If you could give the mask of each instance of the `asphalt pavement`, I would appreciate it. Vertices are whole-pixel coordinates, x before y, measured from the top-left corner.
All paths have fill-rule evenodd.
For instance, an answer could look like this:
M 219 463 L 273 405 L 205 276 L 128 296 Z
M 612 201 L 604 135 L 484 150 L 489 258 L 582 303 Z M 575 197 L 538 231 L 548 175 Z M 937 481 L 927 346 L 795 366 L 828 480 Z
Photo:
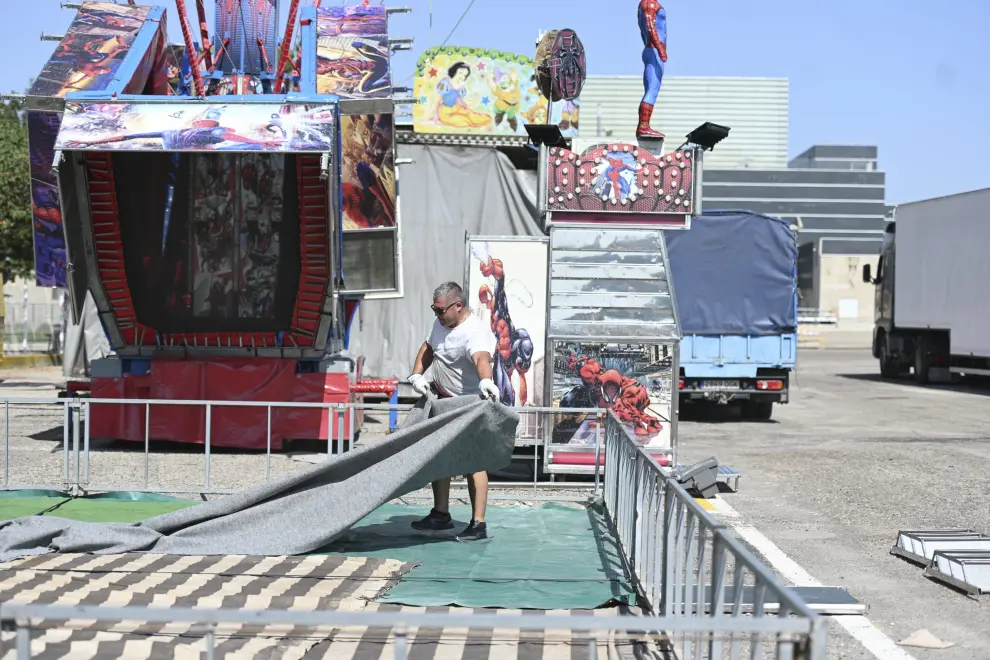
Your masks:
M 831 625 L 830 658 L 901 658 L 967 660 L 990 657 L 990 595 L 978 601 L 922 576 L 922 569 L 888 553 L 900 530 L 970 528 L 990 534 L 990 387 L 983 383 L 921 387 L 908 380 L 893 382 L 880 380 L 877 362 L 865 351 L 802 351 L 792 403 L 776 406 L 771 422 L 743 422 L 732 408 L 683 411 L 679 437 L 683 463 L 714 456 L 744 473 L 738 492 L 719 496 L 736 514 L 725 521 L 757 530 L 780 550 L 772 556 L 787 578 L 789 559 L 822 585 L 844 587 L 869 608 L 866 616 L 878 631 L 859 634 L 874 646 L 874 654 L 840 625 Z M 922 628 L 954 646 L 944 650 L 925 650 L 892 646 Z

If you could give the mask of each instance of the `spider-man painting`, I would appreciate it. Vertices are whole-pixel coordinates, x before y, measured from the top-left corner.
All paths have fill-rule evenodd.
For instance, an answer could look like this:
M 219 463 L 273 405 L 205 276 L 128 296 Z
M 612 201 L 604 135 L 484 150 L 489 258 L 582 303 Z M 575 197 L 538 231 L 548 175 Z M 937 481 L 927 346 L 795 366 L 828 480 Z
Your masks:
M 55 113 L 31 111 L 27 114 L 30 148 L 32 202 L 36 273 L 36 281 L 40 286 L 61 287 L 66 286 L 66 252 L 57 182 L 50 170 L 54 156 L 54 145 L 61 117 Z
M 113 7 L 91 5 L 80 10 L 69 29 L 32 87 L 31 96 L 64 96 L 66 92 L 87 90 L 96 91 L 104 89 L 109 85 L 129 51 L 137 33 L 144 24 L 149 7 Z
M 387 94 L 390 88 L 390 64 L 387 49 L 368 40 L 362 41 L 354 40 L 347 48 L 319 47 L 317 53 L 317 63 L 318 89 L 319 93 L 332 93 L 344 96 L 382 96 Z
M 649 353 L 649 347 L 606 347 L 591 344 L 574 346 L 559 345 L 555 352 L 554 389 L 562 393 L 559 400 L 559 408 L 608 408 L 645 443 L 652 444 L 665 432 L 665 412 L 670 402 L 651 395 L 657 389 L 656 384 L 664 378 L 664 362 L 657 363 Z M 566 429 L 566 424 L 560 424 L 556 432 L 558 442 Z M 669 380 L 669 363 L 665 369 Z M 584 351 L 596 355 L 590 358 Z
M 533 365 L 534 347 L 529 331 L 515 325 L 511 317 L 505 286 L 505 273 L 502 261 L 489 255 L 486 244 L 472 246 L 473 255 L 479 260 L 480 273 L 485 277 L 494 279 L 494 290 L 486 283 L 479 288 L 479 300 L 489 311 L 491 329 L 496 338 L 496 353 L 493 368 L 493 378 L 499 389 L 501 404 L 509 406 L 525 406 L 529 396 L 528 392 L 527 375 Z M 519 383 L 518 402 L 512 381 L 513 374 L 517 374 Z
M 384 6 L 357 5 L 345 7 L 319 7 L 318 12 L 318 38 L 348 35 L 374 36 L 387 34 L 387 20 Z
M 392 121 L 390 115 L 354 115 L 341 117 L 342 155 L 342 188 L 344 208 L 344 229 L 363 229 L 377 227 L 392 227 L 396 225 L 395 206 L 393 133 Z
M 634 158 L 629 153 L 616 153 L 606 152 L 596 170 L 598 174 L 594 188 L 597 198 L 623 203 L 641 192 L 636 182 L 638 167 Z

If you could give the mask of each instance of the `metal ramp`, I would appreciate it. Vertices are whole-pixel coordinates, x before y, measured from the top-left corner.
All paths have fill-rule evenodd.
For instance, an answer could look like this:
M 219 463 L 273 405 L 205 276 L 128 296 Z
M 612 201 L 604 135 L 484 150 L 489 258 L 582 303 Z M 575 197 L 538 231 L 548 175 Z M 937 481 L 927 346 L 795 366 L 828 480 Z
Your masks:
M 930 564 L 925 570 L 924 575 L 959 589 L 971 595 L 976 596 L 990 594 L 990 551 L 974 550 L 957 550 L 955 551 L 936 551 Z
M 717 469 L 716 481 L 723 483 L 733 491 L 738 491 L 738 484 L 743 473 L 730 466 L 720 464 Z M 683 464 L 678 464 L 675 470 L 680 471 L 689 466 Z
M 990 536 L 974 530 L 964 529 L 900 531 L 896 542 L 889 552 L 925 568 L 924 575 L 972 595 L 982 595 L 990 593 Z

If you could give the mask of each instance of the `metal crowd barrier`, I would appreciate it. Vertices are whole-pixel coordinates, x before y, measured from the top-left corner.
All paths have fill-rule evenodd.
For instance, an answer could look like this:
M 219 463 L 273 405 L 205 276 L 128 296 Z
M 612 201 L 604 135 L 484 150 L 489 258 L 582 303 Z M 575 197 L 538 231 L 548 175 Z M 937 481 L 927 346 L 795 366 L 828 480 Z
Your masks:
M 404 660 L 411 656 L 409 639 L 413 630 L 500 630 L 538 631 L 551 630 L 583 633 L 576 637 L 586 637 L 587 659 L 596 660 L 598 645 L 616 633 L 626 633 L 630 639 L 661 639 L 672 630 L 681 635 L 704 637 L 711 635 L 712 623 L 699 617 L 610 616 L 576 615 L 571 616 L 553 615 L 540 616 L 466 613 L 420 613 L 369 611 L 301 611 L 171 608 L 130 606 L 38 605 L 3 603 L 0 607 L 0 622 L 5 630 L 15 630 L 16 660 L 26 660 L 31 657 L 30 645 L 33 622 L 48 621 L 92 621 L 110 623 L 145 622 L 155 624 L 189 623 L 198 624 L 206 658 L 212 660 L 216 657 L 217 627 L 222 624 L 261 626 L 287 625 L 309 629 L 319 628 L 337 631 L 349 628 L 392 629 L 395 660 Z M 798 636 L 806 635 L 807 623 L 797 619 L 776 621 L 765 619 L 730 619 L 719 623 L 719 632 L 750 635 L 779 635 L 783 633 Z M 569 657 L 581 657 L 573 647 Z M 792 656 L 797 660 L 810 656 Z
M 696 618 L 709 622 L 711 635 L 703 643 L 675 628 L 666 631 L 680 658 L 721 658 L 727 650 L 732 658 L 759 658 L 767 656 L 787 660 L 822 660 L 826 657 L 828 624 L 791 591 L 770 570 L 700 506 L 678 482 L 671 470 L 662 467 L 628 432 L 611 412 L 606 419 L 605 450 L 609 464 L 604 476 L 604 499 L 625 559 L 641 593 L 652 611 L 663 615 L 663 621 Z M 754 629 L 729 631 L 728 624 L 742 621 L 754 624 Z M 764 632 L 775 636 L 776 649 L 764 649 Z M 777 610 L 775 619 L 768 618 L 770 608 Z M 740 655 L 748 642 L 749 656 Z M 801 631 L 795 631 L 793 623 L 800 622 Z
M 32 622 L 89 619 L 104 621 L 183 621 L 211 625 L 224 623 L 391 627 L 396 637 L 396 658 L 406 658 L 407 648 L 403 631 L 410 627 L 451 628 L 564 629 L 577 632 L 614 631 L 636 631 L 651 634 L 671 647 L 679 657 L 705 659 L 774 657 L 783 660 L 825 660 L 827 648 L 827 624 L 775 577 L 773 573 L 695 502 L 667 468 L 661 467 L 648 450 L 638 443 L 615 416 L 609 413 L 595 453 L 608 459 L 601 490 L 605 507 L 634 582 L 650 617 L 498 617 L 490 622 L 477 615 L 364 612 L 328 612 L 193 610 L 0 604 L 0 623 L 16 630 L 18 657 L 28 657 Z M 90 442 L 85 422 L 91 405 L 122 401 L 94 399 L 10 399 L 4 402 L 4 484 L 10 488 L 10 407 L 18 404 L 56 406 L 63 423 L 63 481 L 84 491 L 119 489 L 120 484 L 97 489 L 89 485 Z M 131 400 L 134 406 L 205 405 L 208 412 L 218 406 L 258 406 L 270 409 L 281 406 L 331 408 L 335 421 L 357 409 L 388 410 L 391 406 L 380 404 L 324 404 Z M 519 412 L 538 416 L 602 412 L 586 409 L 526 408 Z M 204 486 L 210 487 L 210 445 L 206 441 Z M 213 634 L 204 632 L 208 658 L 215 643 Z M 338 451 L 351 451 L 355 440 L 351 433 Z M 145 462 L 150 458 L 150 438 L 145 438 Z M 271 463 L 270 425 L 266 464 Z M 597 644 L 589 644 L 589 657 L 595 657 Z M 327 446 L 329 458 L 333 450 L 332 441 Z M 266 465 L 266 479 L 270 478 L 270 466 Z
M 68 398 L 0 398 L 3 414 L 3 490 L 60 487 L 73 494 L 119 490 L 139 490 L 150 493 L 175 494 L 228 495 L 241 490 L 216 487 L 214 476 L 216 449 L 211 441 L 214 410 L 226 408 L 262 408 L 266 410 L 266 446 L 264 450 L 264 483 L 270 482 L 272 474 L 273 409 L 317 409 L 328 411 L 328 429 L 326 443 L 326 459 L 352 450 L 361 439 L 356 432 L 356 412 L 404 413 L 414 409 L 414 405 L 386 403 L 326 403 L 141 399 Z M 155 440 L 151 435 L 151 414 L 167 414 L 168 408 L 177 406 L 204 408 L 205 430 L 201 456 L 203 460 L 201 482 L 179 488 L 163 488 L 152 484 L 152 458 L 165 452 L 152 446 Z M 97 450 L 93 447 L 89 423 L 92 407 L 105 404 L 144 407 L 144 443 L 127 442 L 117 446 L 132 446 L 143 453 L 143 458 L 132 474 L 139 479 L 128 483 L 91 477 L 91 460 Z M 54 424 L 56 415 L 62 426 L 61 455 L 61 482 L 57 482 L 53 473 L 48 482 L 13 482 L 10 475 L 12 460 L 11 444 L 12 409 L 31 411 L 21 415 L 21 419 L 34 418 L 47 408 Z M 555 416 L 604 414 L 604 409 L 525 407 L 513 409 L 521 416 L 516 447 L 532 447 L 532 481 L 491 481 L 493 487 L 522 487 L 545 488 L 560 487 L 559 483 L 538 483 L 541 462 L 539 451 L 547 441 L 550 426 L 547 422 Z M 585 483 L 573 482 L 567 486 L 600 490 L 602 460 L 598 460 L 593 472 L 593 479 Z M 601 457 L 604 440 L 600 425 L 596 433 L 595 455 Z M 131 461 L 122 453 L 121 461 Z M 454 480 L 455 487 L 464 483 Z

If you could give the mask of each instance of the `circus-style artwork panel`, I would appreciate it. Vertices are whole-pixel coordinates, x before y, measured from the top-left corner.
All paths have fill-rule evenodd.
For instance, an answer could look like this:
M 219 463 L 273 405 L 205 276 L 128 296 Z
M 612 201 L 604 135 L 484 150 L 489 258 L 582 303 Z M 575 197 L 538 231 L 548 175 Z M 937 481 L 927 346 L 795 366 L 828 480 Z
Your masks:
M 424 133 L 485 134 L 526 136 L 526 124 L 546 124 L 548 105 L 551 112 L 550 123 L 557 124 L 566 138 L 576 136 L 579 122 L 579 104 L 577 100 L 549 104 L 537 87 L 533 59 L 524 55 L 478 48 L 447 47 L 428 49 L 418 60 L 414 82 L 414 93 L 418 101 L 413 110 L 414 131 Z
M 496 353 L 493 364 L 493 379 L 499 388 L 501 404 L 515 407 L 544 405 L 544 374 L 547 312 L 546 287 L 548 263 L 548 242 L 540 238 L 523 239 L 493 238 L 471 236 L 468 240 L 466 281 L 470 307 L 483 323 L 490 328 L 496 340 Z
M 554 341 L 553 345 L 552 406 L 556 408 L 586 409 L 595 408 L 611 410 L 626 427 L 630 434 L 644 446 L 663 451 L 671 448 L 671 427 L 673 396 L 673 344 L 664 343 L 624 344 L 592 341 L 578 342 Z M 575 414 L 558 416 L 552 432 L 552 443 L 595 447 L 598 423 L 593 415 Z
M 356 5 L 344 7 L 320 7 L 317 12 L 317 93 L 322 94 L 333 94 L 345 99 L 387 98 L 391 93 L 391 78 L 387 26 L 386 7 L 382 5 Z
M 546 170 L 547 210 L 552 211 L 576 211 L 606 213 L 640 213 L 689 215 L 693 212 L 694 190 L 694 163 L 693 152 L 689 150 L 678 150 L 659 157 L 635 145 L 614 143 L 592 146 L 580 153 L 557 147 L 550 148 Z
M 58 184 L 51 171 L 54 159 L 55 141 L 59 129 L 61 114 L 51 112 L 29 111 L 27 117 L 29 147 L 36 278 L 37 285 L 48 287 L 66 287 L 66 249 Z
M 28 93 L 32 96 L 63 98 L 69 92 L 105 90 L 117 74 L 137 35 L 144 24 L 152 8 L 148 6 L 133 6 L 108 2 L 86 2 L 78 11 L 73 21 Z
M 326 105 L 249 103 L 188 105 L 179 103 L 86 103 L 68 102 L 55 148 L 64 150 L 197 151 L 270 151 L 282 152 L 335 151 L 336 144 L 335 125 L 336 105 Z
M 341 116 L 341 123 L 343 224 L 344 230 L 371 229 L 396 226 L 395 160 L 393 115 L 388 114 Z

